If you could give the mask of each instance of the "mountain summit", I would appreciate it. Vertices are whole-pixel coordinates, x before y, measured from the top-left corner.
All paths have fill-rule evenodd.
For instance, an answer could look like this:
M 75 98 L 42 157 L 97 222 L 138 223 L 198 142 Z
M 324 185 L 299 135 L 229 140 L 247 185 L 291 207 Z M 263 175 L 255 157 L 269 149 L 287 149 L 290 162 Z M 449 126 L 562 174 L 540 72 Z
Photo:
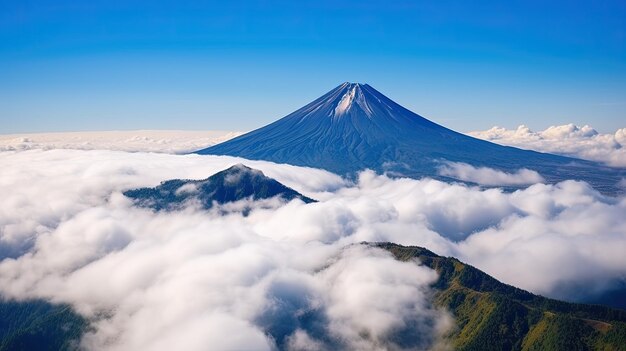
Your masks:
M 366 168 L 398 176 L 447 178 L 440 175 L 441 166 L 447 162 L 461 162 L 477 167 L 487 167 L 506 172 L 526 168 L 539 172 L 547 182 L 556 182 L 567 179 L 585 180 L 601 191 L 612 193 L 619 191 L 618 184 L 622 177 L 626 177 L 626 171 L 607 167 L 592 162 L 498 145 L 450 130 L 402 107 L 367 84 L 346 82 L 298 110 L 266 126 L 220 144 L 198 151 L 198 154 L 228 155 L 325 169 L 335 173 L 351 176 Z
M 193 204 L 205 209 L 210 209 L 216 204 L 224 204 L 244 200 L 261 200 L 279 197 L 286 201 L 290 201 L 297 198 L 306 203 L 310 203 L 315 201 L 282 184 L 275 180 L 264 175 L 261 171 L 250 168 L 242 164 L 237 164 L 229 168 L 215 174 L 204 180 L 191 180 L 175 179 L 162 182 L 159 186 L 152 188 L 142 188 L 125 191 L 124 195 L 134 200 L 137 205 L 158 210 L 177 210 Z

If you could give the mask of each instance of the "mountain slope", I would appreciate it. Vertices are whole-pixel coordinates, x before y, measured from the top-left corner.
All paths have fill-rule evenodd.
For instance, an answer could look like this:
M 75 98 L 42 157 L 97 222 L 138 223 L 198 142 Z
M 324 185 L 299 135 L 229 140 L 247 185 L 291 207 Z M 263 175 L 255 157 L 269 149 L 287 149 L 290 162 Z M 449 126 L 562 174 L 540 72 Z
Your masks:
M 389 243 L 371 244 L 387 250 L 400 260 L 406 261 L 418 259 L 422 264 L 438 271 L 439 279 L 433 286 L 437 291 L 434 298 L 436 305 L 446 308 L 452 312 L 458 328 L 449 336 L 454 350 L 626 350 L 626 311 L 596 305 L 574 304 L 545 298 L 502 283 L 483 272 L 454 258 L 441 257 L 424 248 L 416 247 L 406 247 Z
M 305 196 L 271 178 L 267 177 L 260 171 L 245 166 L 241 164 L 237 164 L 223 171 L 219 172 L 204 180 L 184 180 L 178 179 L 165 181 L 155 188 L 143 188 L 125 191 L 124 195 L 134 200 L 137 205 L 152 208 L 156 210 L 176 210 L 190 204 L 196 204 L 205 209 L 213 208 L 214 203 L 223 204 L 247 199 L 256 200 L 268 199 L 278 197 L 288 201 L 297 198 L 306 203 L 314 202 L 313 200 Z
M 585 180 L 601 191 L 612 193 L 620 191 L 616 184 L 626 175 L 626 170 L 617 170 L 592 162 L 498 145 L 453 131 L 430 121 L 400 106 L 367 84 L 344 83 L 306 106 L 273 123 L 223 143 L 198 151 L 199 154 L 227 155 L 321 168 L 343 175 L 352 175 L 365 168 L 401 176 L 418 177 L 428 176 L 442 178 L 438 173 L 443 161 L 466 163 L 478 167 L 488 167 L 507 172 L 522 168 L 528 168 L 537 171 L 549 182 L 556 182 L 566 179 L 576 179 Z
M 80 338 L 89 326 L 86 320 L 74 312 L 68 305 L 54 305 L 42 300 L 34 300 L 25 302 L 5 301 L 0 301 L 0 351 L 37 350 L 77 350 Z

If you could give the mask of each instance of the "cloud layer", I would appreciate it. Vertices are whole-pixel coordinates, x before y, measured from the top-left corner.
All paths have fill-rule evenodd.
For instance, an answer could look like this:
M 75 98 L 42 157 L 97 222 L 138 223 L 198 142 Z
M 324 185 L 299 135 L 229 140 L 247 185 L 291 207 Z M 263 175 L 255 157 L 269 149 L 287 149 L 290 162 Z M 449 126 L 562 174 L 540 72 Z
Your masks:
M 468 132 L 471 136 L 505 145 L 545 152 L 558 154 L 601 162 L 613 167 L 626 167 L 626 128 L 619 129 L 613 134 L 602 134 L 587 125 L 581 127 L 572 124 L 552 126 L 542 131 L 533 131 L 521 124 L 515 131 L 496 126 L 488 130 Z
M 73 304 L 81 313 L 93 319 L 95 329 L 81 341 L 89 349 L 202 349 L 209 343 L 216 349 L 254 348 L 331 349 L 423 348 L 434 344 L 454 323 L 448 313 L 432 307 L 429 284 L 437 278 L 433 270 L 411 263 L 399 262 L 383 251 L 354 244 L 364 241 L 386 241 L 427 247 L 438 254 L 456 256 L 507 283 L 553 297 L 582 300 L 623 281 L 626 274 L 626 198 L 604 197 L 583 182 L 568 181 L 553 185 L 537 184 L 512 193 L 431 180 L 391 179 L 365 170 L 353 184 L 325 171 L 228 157 L 69 150 L 0 151 L 0 191 L 5 195 L 0 205 L 0 293 L 6 297 L 22 299 L 34 297 Z M 297 200 L 278 206 L 259 205 L 246 217 L 235 211 L 200 211 L 191 207 L 178 212 L 158 213 L 134 207 L 120 192 L 129 188 L 157 185 L 162 180 L 176 178 L 202 179 L 218 171 L 242 162 L 320 202 L 307 205 Z M 398 344 L 405 335 L 412 335 L 412 345 Z
M 341 217 L 328 217 L 328 227 L 318 227 L 313 216 L 327 212 L 322 208 L 306 214 L 306 205 L 298 200 L 286 205 L 277 218 L 274 209 L 259 208 L 247 218 L 236 212 L 225 216 L 218 211 L 204 212 L 193 209 L 170 213 L 156 213 L 135 207 L 119 192 L 127 188 L 153 184 L 165 178 L 201 178 L 241 161 L 235 158 L 126 153 L 108 151 L 35 150 L 0 154 L 2 165 L 12 164 L 11 171 L 0 175 L 0 183 L 8 195 L 0 210 L 4 259 L 0 264 L 0 279 L 3 296 L 21 299 L 35 297 L 73 304 L 80 312 L 94 320 L 95 331 L 87 335 L 82 342 L 89 349 L 127 350 L 203 349 L 210 343 L 214 349 L 229 349 L 316 348 L 373 349 L 395 346 L 399 333 L 415 333 L 414 344 L 401 347 L 425 347 L 435 342 L 438 335 L 451 325 L 449 315 L 433 308 L 428 299 L 430 292 L 429 284 L 437 278 L 433 270 L 410 263 L 397 262 L 385 251 L 360 246 L 348 247 L 327 239 L 329 229 L 342 226 Z M 342 179 L 324 171 L 260 162 L 246 162 L 287 183 L 324 197 L 345 184 Z M 289 217 L 299 213 L 305 232 L 312 240 L 298 235 L 298 224 Z
M 513 186 L 526 185 L 543 182 L 544 178 L 537 172 L 529 169 L 519 169 L 513 173 L 509 173 L 486 167 L 475 167 L 466 163 L 450 162 L 443 162 L 438 171 L 439 175 L 453 178 L 482 185 L 493 186 Z

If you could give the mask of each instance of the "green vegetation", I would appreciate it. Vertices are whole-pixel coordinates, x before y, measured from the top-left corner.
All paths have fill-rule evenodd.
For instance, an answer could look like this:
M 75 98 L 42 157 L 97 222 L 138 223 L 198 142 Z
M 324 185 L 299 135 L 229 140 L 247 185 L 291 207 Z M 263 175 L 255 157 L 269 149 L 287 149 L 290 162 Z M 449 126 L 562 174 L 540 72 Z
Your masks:
M 426 249 L 418 247 L 406 247 L 390 243 L 374 244 L 391 252 L 397 259 L 405 261 L 416 260 L 438 272 L 440 278 L 433 284 L 437 291 L 434 297 L 436 305 L 446 308 L 453 313 L 457 326 L 448 336 L 455 350 L 565 350 L 569 351 L 582 350 L 626 350 L 626 311 L 614 309 L 602 306 L 567 303 L 542 297 L 500 282 L 481 271 L 454 258 L 441 257 Z
M 7 301 L 0 301 L 0 351 L 35 350 L 73 350 L 78 348 L 79 339 L 87 329 L 88 325 L 87 321 L 74 312 L 68 305 L 56 305 L 40 300 L 23 302 Z

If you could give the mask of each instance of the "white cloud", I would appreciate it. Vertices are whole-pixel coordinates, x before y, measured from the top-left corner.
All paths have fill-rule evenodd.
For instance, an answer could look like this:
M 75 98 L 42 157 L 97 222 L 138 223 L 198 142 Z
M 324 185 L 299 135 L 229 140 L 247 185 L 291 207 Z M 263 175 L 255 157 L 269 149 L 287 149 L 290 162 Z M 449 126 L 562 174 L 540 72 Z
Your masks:
M 602 291 L 626 274 L 626 198 L 604 197 L 583 182 L 568 181 L 553 185 L 537 184 L 508 194 L 499 189 L 482 189 L 432 180 L 392 179 L 365 170 L 354 185 L 326 171 L 229 157 L 69 150 L 0 151 L 0 192 L 0 245 L 4 259 L 0 263 L 0 293 L 13 298 L 39 297 L 72 304 L 82 313 L 95 319 L 95 330 L 82 340 L 91 349 L 168 349 L 179 340 L 190 351 L 211 344 L 217 349 L 247 348 L 272 349 L 275 343 L 305 349 L 327 348 L 370 349 L 394 343 L 394 333 L 414 324 L 417 347 L 435 342 L 441 331 L 451 327 L 450 316 L 430 305 L 428 284 L 436 278 L 433 271 L 416 264 L 398 262 L 382 251 L 351 245 L 363 241 L 386 241 L 426 247 L 439 254 L 456 256 L 507 283 L 552 297 L 579 298 Z M 245 218 L 240 213 L 188 209 L 167 214 L 134 207 L 120 192 L 129 188 L 157 185 L 161 181 L 174 178 L 201 179 L 240 162 L 252 167 L 321 202 L 308 204 L 295 200 L 280 207 L 259 205 Z M 588 287 L 580 293 L 571 287 Z
M 333 334 L 337 334 L 341 340 L 348 340 L 348 349 L 371 349 L 370 343 L 381 345 L 398 338 L 393 336 L 408 333 L 424 336 L 434 335 L 432 320 L 447 324 L 448 320 L 440 317 L 440 312 L 432 308 L 432 304 L 428 299 L 429 290 L 428 286 L 436 281 L 438 275 L 432 270 L 417 266 L 412 262 L 402 262 L 389 259 L 389 253 L 356 246 L 349 248 L 342 254 L 341 259 L 322 272 L 324 284 L 323 290 L 329 299 L 327 315 L 330 321 L 329 327 Z M 432 339 L 416 338 L 410 348 L 426 349 L 432 343 Z M 368 339 L 363 340 L 363 333 L 368 334 Z M 416 327 L 425 330 L 411 330 Z M 396 345 L 390 349 L 402 347 Z
M 513 173 L 509 173 L 486 167 L 475 167 L 466 163 L 450 162 L 443 162 L 438 171 L 439 175 L 445 176 L 482 185 L 497 186 L 506 186 L 511 185 L 515 186 L 539 183 L 544 181 L 543 177 L 537 172 L 529 169 L 519 169 Z
M 545 152 L 558 154 L 601 162 L 613 167 L 626 167 L 626 128 L 619 129 L 613 134 L 605 134 L 599 133 L 591 127 L 587 125 L 580 127 L 572 124 L 557 126 L 551 126 L 545 130 L 536 132 L 523 125 L 514 130 L 509 130 L 497 126 L 488 130 L 468 132 L 471 136 L 505 145 Z
M 186 183 L 178 188 L 175 192 L 175 195 L 180 196 L 178 195 L 190 194 L 194 194 L 198 192 L 198 188 L 197 184 L 193 183 Z

